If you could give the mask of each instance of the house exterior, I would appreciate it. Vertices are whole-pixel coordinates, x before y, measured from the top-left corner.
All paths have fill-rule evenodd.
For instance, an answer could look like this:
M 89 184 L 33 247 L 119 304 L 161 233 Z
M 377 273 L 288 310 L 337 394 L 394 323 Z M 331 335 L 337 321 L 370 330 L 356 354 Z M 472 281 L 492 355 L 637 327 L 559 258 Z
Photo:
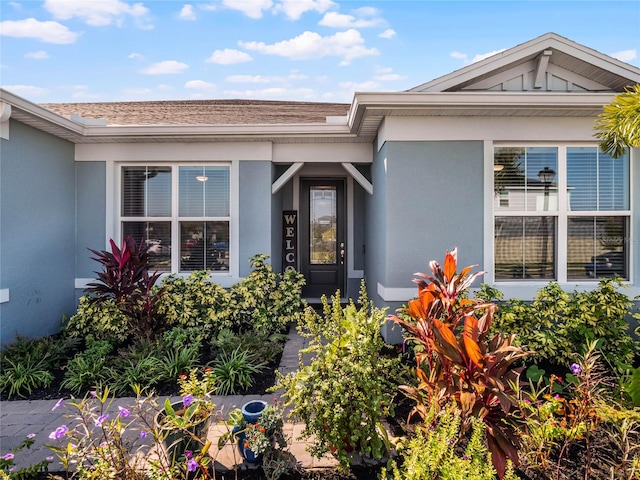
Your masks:
M 414 296 L 413 272 L 428 272 L 428 260 L 443 260 L 445 251 L 458 247 L 460 266 L 475 264 L 485 272 L 482 281 L 500 289 L 508 297 L 529 298 L 551 280 L 570 290 L 593 288 L 601 276 L 623 276 L 632 296 L 640 293 L 640 150 L 614 160 L 598 150 L 593 122 L 604 106 L 627 87 L 640 83 L 640 69 L 550 33 L 404 92 L 356 93 L 351 104 L 244 101 L 233 100 L 38 105 L 0 89 L 1 160 L 0 167 L 0 314 L 2 343 L 10 341 L 16 333 L 35 336 L 57 332 L 63 315 L 72 315 L 83 289 L 95 276 L 89 249 L 107 249 L 109 239 L 132 235 L 149 243 L 153 269 L 177 274 L 207 268 L 215 281 L 227 287 L 248 273 L 250 256 L 266 252 L 277 271 L 295 267 L 306 276 L 305 298 L 316 299 L 339 289 L 343 298 L 356 298 L 362 278 L 374 303 L 394 309 Z M 390 342 L 398 341 L 399 333 L 390 326 L 384 332 Z

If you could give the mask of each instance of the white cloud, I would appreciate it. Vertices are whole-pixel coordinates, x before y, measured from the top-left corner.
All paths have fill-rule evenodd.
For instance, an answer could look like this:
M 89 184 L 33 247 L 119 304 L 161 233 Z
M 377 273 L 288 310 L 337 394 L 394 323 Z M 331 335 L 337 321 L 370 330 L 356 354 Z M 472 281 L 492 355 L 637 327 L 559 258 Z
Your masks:
M 48 93 L 48 89 L 29 85 L 3 85 L 3 88 L 11 92 L 23 97 L 28 98 L 36 97 L 44 95 Z
M 65 26 L 57 22 L 51 21 L 40 21 L 33 18 L 29 18 L 24 20 L 14 21 L 9 20 L 0 22 L 0 35 L 21 38 L 35 38 L 47 43 L 62 44 L 70 44 L 75 42 L 80 34 L 72 32 Z
M 140 72 L 141 73 L 149 75 L 168 74 L 176 74 L 181 73 L 188 68 L 187 64 L 173 60 L 168 60 L 153 64 Z
M 335 3 L 330 0 L 281 0 L 279 4 L 276 6 L 275 10 L 284 12 L 287 17 L 293 20 L 298 20 L 302 15 L 308 11 L 314 11 L 319 13 L 323 13 L 336 5 Z
M 217 6 L 214 4 L 199 4 L 198 7 L 199 8 L 206 11 L 213 11 L 217 10 Z
M 347 63 L 356 58 L 372 55 L 379 55 L 379 51 L 374 48 L 365 48 L 364 40 L 357 30 L 351 29 L 344 32 L 339 32 L 331 36 L 324 37 L 314 32 L 307 31 L 295 38 L 268 45 L 262 42 L 239 42 L 240 46 L 263 54 L 283 56 L 295 60 L 302 60 L 330 56 L 344 57 L 341 63 Z
M 378 75 L 374 76 L 375 80 L 382 82 L 389 82 L 403 80 L 408 79 L 406 78 L 408 77 L 397 74 L 389 73 L 385 73 L 387 74 Z
M 223 50 L 218 50 L 214 51 L 210 57 L 205 61 L 208 63 L 214 63 L 224 65 L 236 64 L 248 62 L 252 60 L 251 56 L 245 52 L 240 51 L 235 49 L 225 49 Z
M 72 98 L 81 101 L 93 101 L 101 99 L 102 95 L 95 93 L 91 93 L 88 86 L 84 85 L 74 85 L 72 95 L 71 93 Z
M 396 35 L 396 31 L 392 29 L 386 29 L 377 36 L 380 38 L 389 39 L 395 36 Z
M 182 8 L 179 14 L 179 18 L 183 20 L 196 20 L 196 16 L 192 5 L 188 4 L 185 4 Z
M 129 4 L 116 0 L 45 0 L 44 5 L 45 9 L 49 11 L 55 19 L 66 20 L 77 17 L 85 21 L 88 25 L 95 26 L 105 26 L 114 23 L 118 25 L 122 22 L 124 17 L 128 15 L 135 18 L 140 22 L 145 22 L 149 11 L 142 3 Z M 145 24 L 138 24 L 144 28 Z
M 270 83 L 274 81 L 274 77 L 267 77 L 260 75 L 230 75 L 225 78 L 225 81 L 232 83 Z
M 134 52 L 128 55 L 129 60 L 130 59 L 140 59 L 144 58 L 143 55 L 135 52 Z
M 247 16 L 251 18 L 257 19 L 262 17 L 262 11 L 269 9 L 273 6 L 273 0 L 223 0 L 223 5 L 230 9 L 241 11 Z
M 375 91 L 380 88 L 380 84 L 376 81 L 370 80 L 371 81 L 359 82 L 340 82 L 339 84 L 340 88 L 347 90 L 360 92 L 367 91 Z
M 479 61 L 483 60 L 487 58 L 500 53 L 506 50 L 507 49 L 500 49 L 494 51 L 483 54 L 479 54 L 475 55 L 471 61 L 471 63 L 475 63 Z
M 323 17 L 319 23 L 319 25 L 336 28 L 363 28 L 372 27 L 382 24 L 383 20 L 379 18 L 369 19 L 357 18 L 351 15 L 343 14 L 336 12 L 329 12 Z
M 239 98 L 262 99 L 298 100 L 304 99 L 311 100 L 317 98 L 317 94 L 312 89 L 305 87 L 294 89 L 282 87 L 274 87 L 258 90 L 229 90 L 222 92 L 229 98 Z
M 187 81 L 184 86 L 184 87 L 188 89 L 205 90 L 211 90 L 216 88 L 217 87 L 213 84 L 202 80 L 190 80 L 192 81 Z
M 450 55 L 451 57 L 459 60 L 463 60 L 464 64 L 466 65 L 478 62 L 492 56 L 501 53 L 507 49 L 500 49 L 494 51 L 483 54 L 476 54 L 470 61 L 468 54 L 463 53 L 455 51 L 451 52 Z
M 26 54 L 25 53 L 25 58 L 40 60 L 49 58 L 49 56 L 46 51 L 40 50 L 41 51 L 30 52 Z
M 359 8 L 354 10 L 354 14 L 355 13 L 362 16 L 379 16 L 380 14 L 380 10 L 374 7 L 361 7 Z
M 624 50 L 616 52 L 610 54 L 610 56 L 624 62 L 629 62 L 636 59 L 637 57 L 637 50 L 635 49 L 630 49 L 628 50 Z

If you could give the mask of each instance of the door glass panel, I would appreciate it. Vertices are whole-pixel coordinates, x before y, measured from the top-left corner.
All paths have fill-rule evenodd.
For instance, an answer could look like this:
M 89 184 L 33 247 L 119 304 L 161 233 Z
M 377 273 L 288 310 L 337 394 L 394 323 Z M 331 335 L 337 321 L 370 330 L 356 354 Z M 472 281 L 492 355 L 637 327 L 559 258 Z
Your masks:
M 317 265 L 333 265 L 337 264 L 337 251 L 336 247 L 337 237 L 336 209 L 337 191 L 336 186 L 312 186 L 310 189 L 310 210 L 309 214 L 310 218 L 310 263 Z

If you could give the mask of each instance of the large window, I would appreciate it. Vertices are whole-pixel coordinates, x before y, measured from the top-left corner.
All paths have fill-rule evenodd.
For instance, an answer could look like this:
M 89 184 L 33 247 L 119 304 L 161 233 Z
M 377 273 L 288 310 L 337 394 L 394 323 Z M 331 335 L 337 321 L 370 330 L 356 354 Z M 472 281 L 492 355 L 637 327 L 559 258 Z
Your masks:
M 121 202 L 120 221 L 123 236 L 132 236 L 138 241 L 145 241 L 149 246 L 151 268 L 160 271 L 187 272 L 200 269 L 229 271 L 230 170 L 228 165 L 184 166 L 123 166 L 121 172 Z
M 555 280 L 562 282 L 595 279 L 614 276 L 628 279 L 629 271 L 630 176 L 628 155 L 614 160 L 596 147 L 505 147 L 494 148 L 494 273 L 496 281 Z

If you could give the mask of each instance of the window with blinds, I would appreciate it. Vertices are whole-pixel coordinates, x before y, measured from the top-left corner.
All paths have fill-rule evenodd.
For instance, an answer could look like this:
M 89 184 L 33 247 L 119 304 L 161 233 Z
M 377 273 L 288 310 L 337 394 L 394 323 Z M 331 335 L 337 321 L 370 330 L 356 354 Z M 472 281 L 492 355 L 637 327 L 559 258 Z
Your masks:
M 597 279 L 606 276 L 628 279 L 630 203 L 630 185 L 629 156 L 613 159 L 595 147 L 495 147 L 494 152 L 494 277 L 496 281 L 556 280 L 560 281 Z
M 120 217 L 123 236 L 131 235 L 138 241 L 145 241 L 149 247 L 150 268 L 160 271 L 186 272 L 203 269 L 229 271 L 230 175 L 229 165 L 165 165 L 159 166 L 123 166 L 121 172 L 121 200 Z

